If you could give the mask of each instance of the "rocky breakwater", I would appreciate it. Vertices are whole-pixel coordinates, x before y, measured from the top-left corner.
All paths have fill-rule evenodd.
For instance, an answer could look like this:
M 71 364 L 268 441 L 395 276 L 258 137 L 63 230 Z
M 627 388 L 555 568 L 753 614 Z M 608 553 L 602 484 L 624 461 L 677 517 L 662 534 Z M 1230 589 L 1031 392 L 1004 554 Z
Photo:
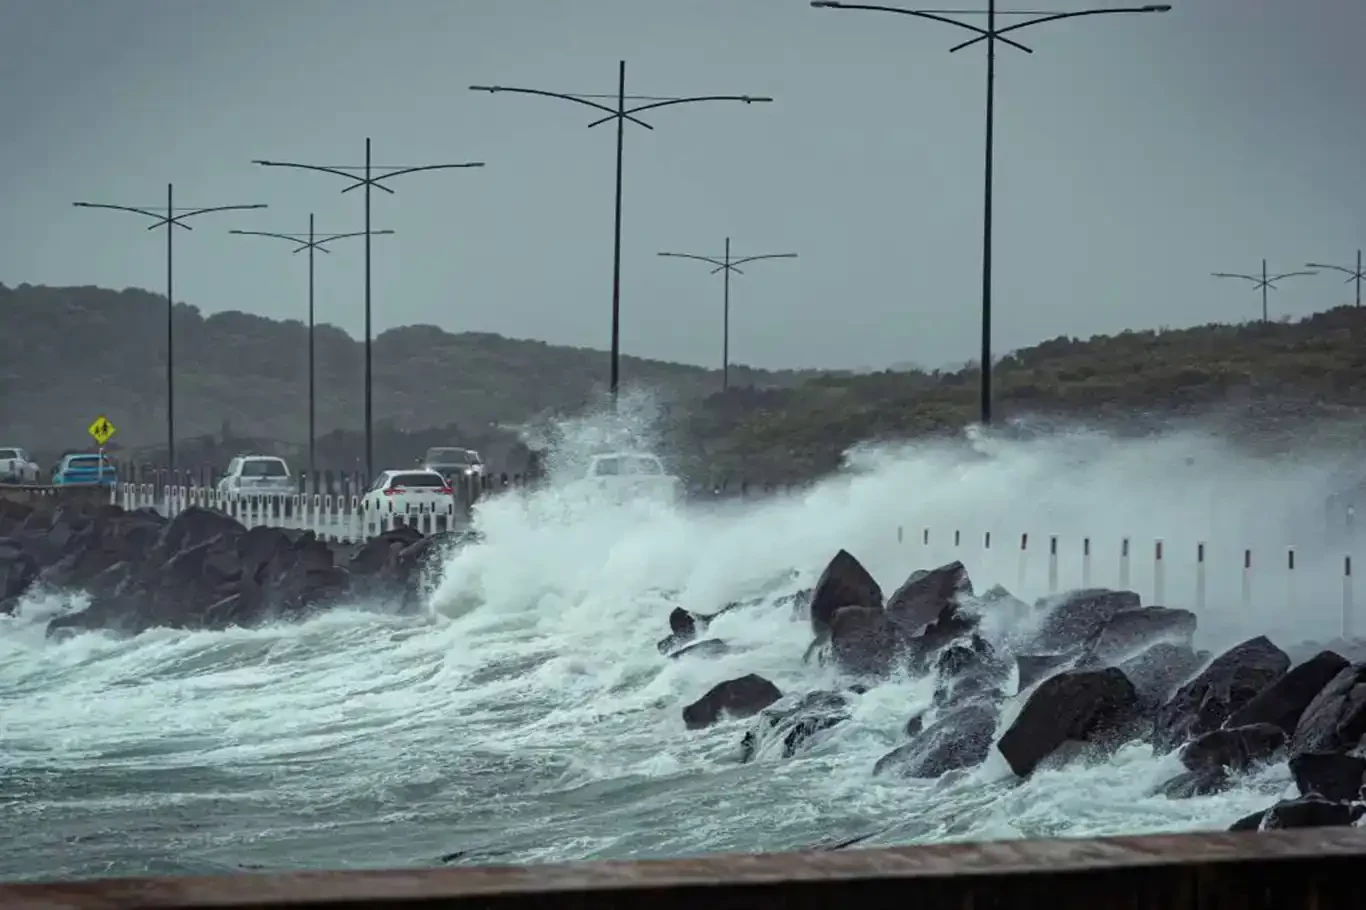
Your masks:
M 411 528 L 397 528 L 351 549 L 350 557 L 338 558 L 342 548 L 324 542 L 312 533 L 269 527 L 247 527 L 220 512 L 190 507 L 169 520 L 149 508 L 130 511 L 109 504 L 62 504 L 40 507 L 0 501 L 0 614 L 13 613 L 23 595 L 42 590 L 86 593 L 89 606 L 51 619 L 47 631 L 105 629 L 132 635 L 152 627 L 217 629 L 299 619 L 338 604 L 383 603 L 399 611 L 418 607 L 425 569 L 443 549 L 460 543 L 455 535 L 424 536 Z
M 802 661 L 832 662 L 842 681 L 834 688 L 786 693 L 756 673 L 720 682 L 681 710 L 686 728 L 703 729 L 727 717 L 751 718 L 739 746 L 740 761 L 790 759 L 833 733 L 852 716 L 853 701 L 891 675 L 933 675 L 934 695 L 926 710 L 908 711 L 903 742 L 875 763 L 870 774 L 928 779 L 968 772 L 998 752 L 1017 780 L 1076 759 L 1102 760 L 1119 747 L 1140 741 L 1159 755 L 1172 755 L 1180 771 L 1157 787 L 1152 795 L 1180 800 L 1229 788 L 1244 774 L 1286 761 L 1295 787 L 1273 805 L 1231 825 L 1238 830 L 1353 824 L 1366 813 L 1366 661 L 1354 663 L 1333 650 L 1321 650 L 1298 661 L 1264 636 L 1248 639 L 1216 655 L 1193 648 L 1197 617 L 1185 609 L 1142 605 L 1137 593 L 1106 589 L 1075 590 L 1027 605 L 999 587 L 977 595 L 961 562 L 915 572 L 889 597 L 853 555 L 840 550 L 812 588 L 795 596 L 814 637 Z M 704 659 L 729 649 L 723 639 L 704 637 L 716 615 L 678 609 L 670 617 L 672 632 L 658 647 L 672 659 Z M 1000 642 L 990 642 L 981 627 L 982 615 L 999 609 L 1022 618 Z

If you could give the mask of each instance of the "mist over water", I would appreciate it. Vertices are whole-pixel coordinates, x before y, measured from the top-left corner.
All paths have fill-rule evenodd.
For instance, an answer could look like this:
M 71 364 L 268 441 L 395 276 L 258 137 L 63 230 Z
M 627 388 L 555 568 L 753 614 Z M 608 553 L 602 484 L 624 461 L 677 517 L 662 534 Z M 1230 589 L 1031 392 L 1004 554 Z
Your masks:
M 977 770 L 922 783 L 871 777 L 873 762 L 903 741 L 905 720 L 930 703 L 930 679 L 894 679 L 853 700 L 854 715 L 799 758 L 737 762 L 745 720 L 687 732 L 680 710 L 721 680 L 758 672 L 788 694 L 839 685 L 833 669 L 802 662 L 810 627 L 779 599 L 813 583 L 838 548 L 852 551 L 890 592 L 914 569 L 961 558 L 979 594 L 997 582 L 1028 601 L 1049 592 L 1048 538 L 1057 536 L 1059 587 L 1081 585 L 1083 538 L 1091 540 L 1091 584 L 1119 586 L 1121 541 L 1131 541 L 1130 587 L 1155 602 L 1154 543 L 1164 542 L 1164 604 L 1195 609 L 1197 543 L 1207 544 L 1198 646 L 1215 649 L 1263 632 L 1283 647 L 1339 635 L 1346 543 L 1325 535 L 1323 505 L 1342 459 L 1325 451 L 1256 458 L 1196 427 L 1125 441 L 1085 427 L 1046 427 L 1030 435 L 970 433 L 954 442 L 852 451 L 847 471 L 798 494 L 745 503 L 600 505 L 572 484 L 592 450 L 651 447 L 652 402 L 627 398 L 621 419 L 600 414 L 556 426 L 547 489 L 487 500 L 476 511 L 482 541 L 452 553 L 432 579 L 428 615 L 397 618 L 381 604 L 357 604 L 299 625 L 208 633 L 153 630 L 128 640 L 91 632 L 58 643 L 44 640 L 45 621 L 73 604 L 68 596 L 35 593 L 15 618 L 0 619 L 0 829 L 11 835 L 0 862 L 2 878 L 204 873 L 238 869 L 435 864 L 441 856 L 472 864 L 802 848 L 876 832 L 869 844 L 1222 828 L 1273 799 L 1290 781 L 1282 765 L 1217 796 L 1172 801 L 1148 792 L 1175 772 L 1175 760 L 1133 744 L 1106 761 L 1043 769 L 1016 783 L 996 752 Z M 707 633 L 732 645 L 725 657 L 669 660 L 655 649 L 674 605 L 706 613 L 745 598 L 758 603 L 720 616 Z M 1253 551 L 1250 603 L 1243 604 L 1243 552 Z M 1009 637 L 1015 618 L 989 615 L 986 630 Z

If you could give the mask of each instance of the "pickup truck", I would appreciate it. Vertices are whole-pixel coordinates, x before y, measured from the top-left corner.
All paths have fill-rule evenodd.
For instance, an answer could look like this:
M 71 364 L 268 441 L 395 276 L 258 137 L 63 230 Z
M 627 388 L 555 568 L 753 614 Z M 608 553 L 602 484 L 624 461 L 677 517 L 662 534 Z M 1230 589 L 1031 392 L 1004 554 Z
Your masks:
M 0 483 L 17 484 L 33 484 L 37 482 L 39 474 L 38 465 L 29 459 L 24 449 L 17 447 L 0 447 Z
M 679 478 L 666 472 L 661 460 L 655 455 L 647 453 L 620 452 L 594 455 L 589 462 L 584 483 L 599 494 L 618 502 L 636 499 L 647 499 L 671 503 L 679 501 L 683 495 L 683 485 Z

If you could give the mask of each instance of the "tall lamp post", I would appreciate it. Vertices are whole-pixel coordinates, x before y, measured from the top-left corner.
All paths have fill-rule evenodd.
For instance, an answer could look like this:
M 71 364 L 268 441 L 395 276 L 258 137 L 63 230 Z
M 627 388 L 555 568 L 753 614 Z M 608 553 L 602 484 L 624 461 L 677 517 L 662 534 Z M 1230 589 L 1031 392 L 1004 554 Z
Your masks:
M 315 482 L 316 470 L 315 448 L 316 436 L 315 353 L 315 251 L 330 254 L 325 244 L 341 239 L 365 236 L 365 232 L 330 233 L 321 235 L 315 233 L 315 214 L 309 213 L 309 228 L 307 234 L 236 230 L 229 231 L 235 235 L 267 237 L 286 241 L 295 245 L 294 254 L 306 250 L 308 255 L 308 467 L 310 482 Z M 394 230 L 371 230 L 370 236 L 391 235 Z
M 167 183 L 166 209 L 158 212 L 151 207 L 139 207 L 87 202 L 74 202 L 75 207 L 112 210 L 132 213 L 153 219 L 147 230 L 166 227 L 166 387 L 168 471 L 174 471 L 176 467 L 175 435 L 173 297 L 174 286 L 173 255 L 173 226 L 192 231 L 192 226 L 185 223 L 187 219 L 208 213 L 260 209 L 268 208 L 266 204 L 253 204 L 175 208 L 173 184 Z
M 1277 281 L 1289 277 L 1315 275 L 1319 273 L 1312 271 L 1295 271 L 1272 275 L 1268 275 L 1266 258 L 1261 260 L 1261 276 L 1240 273 L 1212 272 L 1213 277 L 1240 279 L 1252 282 L 1261 293 L 1262 311 L 1262 323 L 1268 322 L 1268 289 L 1275 289 Z
M 362 234 L 365 238 L 364 264 L 365 382 L 365 459 L 366 475 L 369 480 L 374 478 L 373 449 L 372 354 L 371 237 L 375 232 L 371 230 L 371 191 L 376 188 L 393 195 L 394 191 L 382 182 L 406 174 L 450 169 L 484 167 L 484 162 L 471 162 L 400 167 L 374 165 L 372 161 L 372 140 L 368 136 L 365 141 L 365 163 L 359 166 L 327 166 L 259 159 L 251 162 L 262 166 L 299 169 L 331 174 L 351 181 L 341 192 L 346 193 L 358 188 L 364 189 L 364 229 Z
M 953 26 L 977 35 L 949 49 L 953 53 L 985 40 L 987 48 L 985 120 L 984 193 L 983 209 L 980 416 L 983 424 L 990 424 L 992 411 L 991 384 L 991 324 L 992 290 L 994 129 L 996 49 L 997 41 L 1027 53 L 1033 53 L 1032 49 L 1005 35 L 1039 24 L 1082 17 L 1123 13 L 1158 13 L 1170 11 L 1170 4 L 1153 4 L 1115 8 L 1098 8 L 1067 12 L 1023 11 L 998 10 L 996 0 L 988 0 L 987 10 L 920 10 L 889 6 L 838 2 L 834 0 L 811 0 L 811 6 L 819 8 L 884 12 L 909 16 Z M 984 28 L 948 17 L 954 14 L 986 15 L 988 25 Z M 997 15 L 1030 15 L 1036 18 L 997 28 Z
M 731 238 L 727 236 L 724 242 L 724 255 L 720 258 L 677 252 L 659 252 L 657 256 L 696 260 L 716 266 L 710 274 L 723 273 L 723 335 L 722 344 L 723 392 L 728 390 L 730 300 L 730 277 L 732 273 L 745 274 L 736 266 L 761 260 L 776 259 L 797 259 L 797 253 L 764 254 L 732 259 L 731 252 Z
M 1339 271 L 1349 275 L 1345 283 L 1355 282 L 1355 306 L 1359 308 L 1362 304 L 1362 283 L 1366 276 L 1363 270 L 1362 250 L 1358 249 L 1357 252 L 1355 269 L 1343 266 L 1323 263 L 1307 263 L 1305 267 L 1313 269 L 1326 269 Z
M 747 104 L 773 101 L 770 97 L 743 95 L 703 95 L 686 97 L 635 96 L 626 94 L 626 62 L 619 62 L 617 91 L 612 95 L 567 93 L 537 89 L 482 85 L 470 86 L 470 90 L 492 93 L 515 93 L 560 99 L 595 109 L 607 115 L 586 125 L 590 128 L 609 122 L 616 122 L 616 157 L 613 254 L 610 392 L 614 403 L 617 399 L 619 381 L 620 331 L 620 291 L 624 133 L 627 120 L 652 131 L 653 126 L 634 115 L 647 111 L 670 106 L 715 101 L 733 101 Z M 615 107 L 598 102 L 602 97 L 615 100 Z M 645 103 L 627 108 L 626 101 L 641 101 Z

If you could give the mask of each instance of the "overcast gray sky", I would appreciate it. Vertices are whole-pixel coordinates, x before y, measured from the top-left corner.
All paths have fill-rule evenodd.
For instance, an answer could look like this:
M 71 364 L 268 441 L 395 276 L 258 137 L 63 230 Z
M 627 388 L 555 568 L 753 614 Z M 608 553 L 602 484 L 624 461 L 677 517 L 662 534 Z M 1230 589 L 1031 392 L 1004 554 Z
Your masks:
M 474 82 L 603 93 L 614 91 L 617 60 L 627 59 L 628 91 L 647 95 L 772 94 L 773 105 L 701 104 L 664 109 L 626 136 L 622 345 L 626 353 L 715 365 L 720 349 L 720 280 L 700 264 L 656 258 L 659 249 L 718 255 L 728 233 L 737 255 L 798 251 L 800 260 L 760 263 L 733 283 L 733 357 L 760 366 L 863 367 L 910 361 L 936 366 L 975 357 L 979 324 L 984 58 L 980 48 L 949 55 L 956 30 L 889 14 L 824 11 L 795 0 L 0 0 L 0 281 L 164 288 L 164 241 L 133 216 L 72 208 L 75 199 L 134 205 L 163 205 L 168 180 L 184 206 L 268 202 L 268 211 L 203 216 L 177 238 L 177 297 L 211 312 L 229 309 L 302 319 L 306 300 L 306 263 L 280 242 L 227 235 L 230 228 L 299 232 L 313 210 L 323 231 L 360 230 L 362 198 L 328 175 L 253 167 L 251 158 L 357 165 L 369 135 L 381 166 L 483 160 L 486 168 L 400 177 L 374 200 L 374 226 L 399 232 L 373 242 L 376 329 L 416 322 L 603 348 L 609 343 L 613 128 L 584 129 L 593 112 L 556 100 L 468 92 Z M 1251 286 L 1209 278 L 1209 271 L 1292 270 L 1311 258 L 1349 263 L 1366 240 L 1366 118 L 1361 117 L 1366 6 L 1357 0 L 1177 0 L 1169 15 L 1099 17 L 1031 29 L 1032 57 L 1003 47 L 998 68 L 996 339 L 998 352 L 1056 335 L 1253 318 L 1260 304 Z M 361 242 L 351 239 L 319 261 L 319 316 L 357 334 L 361 326 Z M 1273 298 L 1274 312 L 1300 315 L 1348 300 L 1339 276 L 1288 280 Z

